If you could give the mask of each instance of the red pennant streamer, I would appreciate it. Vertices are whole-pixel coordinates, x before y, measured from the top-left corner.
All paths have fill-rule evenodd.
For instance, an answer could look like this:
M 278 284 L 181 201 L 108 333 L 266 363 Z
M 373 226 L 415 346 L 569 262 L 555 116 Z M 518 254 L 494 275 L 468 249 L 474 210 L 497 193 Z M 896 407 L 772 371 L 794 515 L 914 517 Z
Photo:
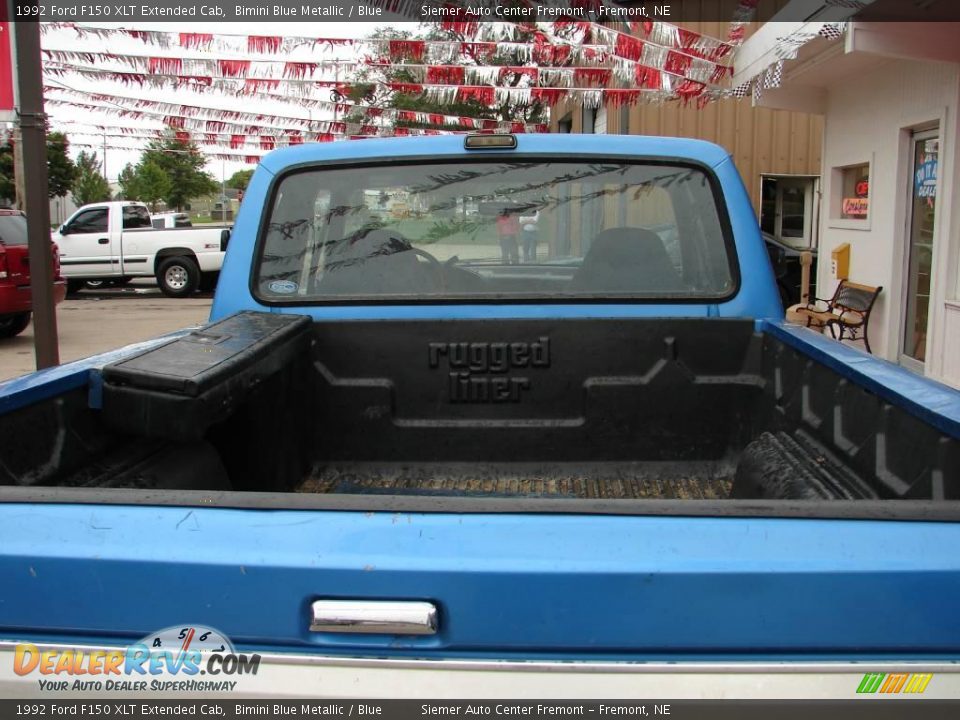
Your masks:
M 637 65 L 635 69 L 635 83 L 638 87 L 646 89 L 653 89 L 657 90 L 662 89 L 662 77 L 660 72 L 653 68 Z
M 576 84 L 607 85 L 610 80 L 612 72 L 610 69 L 600 68 L 578 68 L 574 70 L 574 81 Z
M 548 43 L 541 43 L 535 45 L 532 50 L 532 59 L 537 63 L 545 65 L 552 65 L 557 66 L 562 65 L 569 60 L 573 47 L 570 45 L 552 45 Z
M 249 36 L 247 45 L 249 52 L 259 52 L 276 53 L 281 49 L 283 40 L 282 37 L 274 36 Z
M 549 105 L 554 105 L 567 96 L 567 91 L 561 88 L 531 88 L 531 98 L 545 103 Z
M 179 33 L 179 42 L 182 47 L 193 49 L 200 49 L 208 47 L 213 41 L 213 35 L 205 33 L 191 33 Z M 146 32 L 141 32 L 138 36 L 142 39 L 148 36 Z M 131 36 L 138 31 L 127 31 Z
M 148 61 L 149 71 L 152 74 L 179 74 L 182 69 L 182 60 L 179 58 L 163 57 L 150 57 Z
M 493 105 L 495 101 L 495 88 L 486 86 L 466 86 L 458 88 L 457 95 L 457 99 L 461 101 L 475 100 L 478 103 L 486 105 Z
M 723 82 L 726 77 L 733 75 L 733 66 L 716 65 L 711 77 L 711 83 L 718 84 Z
M 388 83 L 389 87 L 396 92 L 408 94 L 421 94 L 423 91 L 423 87 L 421 84 L 411 83 Z
M 241 134 L 232 134 L 230 141 L 230 147 L 234 149 L 242 147 L 245 143 L 246 139 L 246 136 Z
M 668 51 L 667 57 L 664 68 L 668 73 L 685 76 L 691 66 L 693 57 L 672 51 Z
M 405 59 L 410 59 L 417 62 L 422 61 L 425 51 L 425 42 L 421 40 L 389 40 L 389 53 L 392 59 L 398 60 Z
M 283 76 L 286 78 L 302 79 L 309 76 L 312 76 L 318 67 L 316 63 L 304 62 L 286 62 L 284 66 Z
M 250 64 L 250 60 L 219 60 L 217 61 L 220 74 L 226 77 L 237 77 L 248 74 Z
M 426 84 L 448 84 L 459 85 L 464 83 L 465 77 L 465 67 L 461 65 L 456 66 L 431 66 L 427 68 L 426 75 Z
M 675 89 L 675 93 L 686 102 L 691 98 L 702 95 L 706 86 L 703 84 L 689 79 L 684 81 Z
M 617 36 L 616 49 L 616 54 L 621 57 L 636 61 L 640 60 L 643 52 L 644 44 L 640 39 L 622 33 Z
M 635 104 L 641 97 L 642 91 L 638 89 L 607 89 L 604 94 L 607 105 L 617 108 L 622 106 Z
M 247 78 L 244 83 L 244 87 L 243 92 L 251 94 L 256 94 L 262 90 L 273 90 L 279 87 L 280 81 L 277 79 Z
M 273 150 L 276 146 L 275 137 L 265 135 L 260 137 L 260 148 L 263 150 Z

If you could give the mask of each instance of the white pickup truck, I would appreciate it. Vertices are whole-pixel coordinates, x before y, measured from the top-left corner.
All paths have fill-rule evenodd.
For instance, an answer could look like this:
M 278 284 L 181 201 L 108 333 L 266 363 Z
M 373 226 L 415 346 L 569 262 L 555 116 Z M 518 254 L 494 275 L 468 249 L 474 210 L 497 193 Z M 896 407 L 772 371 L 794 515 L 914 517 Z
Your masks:
M 70 291 L 76 291 L 85 283 L 122 283 L 136 277 L 155 276 L 162 292 L 169 297 L 186 297 L 198 290 L 214 290 L 230 233 L 227 227 L 153 229 L 149 209 L 142 203 L 126 201 L 113 201 L 86 205 L 77 210 L 52 236 L 60 249 L 61 267 Z

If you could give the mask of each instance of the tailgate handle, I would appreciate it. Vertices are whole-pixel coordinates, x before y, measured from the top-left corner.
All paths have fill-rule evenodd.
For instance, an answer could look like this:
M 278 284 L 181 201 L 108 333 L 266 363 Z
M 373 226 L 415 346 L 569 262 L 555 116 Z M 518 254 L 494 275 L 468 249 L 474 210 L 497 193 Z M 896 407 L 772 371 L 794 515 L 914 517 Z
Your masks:
M 407 635 L 434 635 L 437 631 L 437 609 L 433 603 L 424 601 L 327 600 L 319 600 L 312 603 L 311 612 L 310 631 L 317 632 Z

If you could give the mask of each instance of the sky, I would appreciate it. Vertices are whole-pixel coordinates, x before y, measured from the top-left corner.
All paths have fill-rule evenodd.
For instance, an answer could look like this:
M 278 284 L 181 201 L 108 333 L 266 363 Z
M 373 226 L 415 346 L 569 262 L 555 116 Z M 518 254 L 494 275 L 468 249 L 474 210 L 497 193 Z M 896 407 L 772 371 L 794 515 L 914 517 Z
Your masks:
M 74 75 L 51 78 L 49 84 L 80 90 L 114 94 L 166 102 L 189 104 L 249 112 L 257 112 L 309 119 L 329 119 L 329 114 L 321 110 L 305 108 L 298 104 L 265 99 L 240 98 L 209 92 L 198 93 L 189 91 L 140 87 L 115 81 L 101 81 Z M 226 27 L 231 35 L 314 36 L 358 39 L 368 36 L 380 24 L 339 22 L 296 23 L 272 22 L 267 25 L 255 22 L 213 23 L 158 23 L 84 23 L 85 25 L 176 32 L 219 33 Z M 85 52 L 105 52 L 143 54 L 164 56 L 240 58 L 253 56 L 227 54 L 213 55 L 197 50 L 183 50 L 177 47 L 166 49 L 131 38 L 111 38 L 109 42 L 91 37 L 78 38 L 74 30 L 58 29 L 46 32 L 41 40 L 44 48 Z M 102 136 L 94 136 L 95 129 L 87 126 L 97 124 L 155 129 L 162 127 L 160 119 L 133 120 L 104 113 L 94 113 L 81 109 L 47 104 L 46 108 L 53 129 L 66 131 L 72 142 L 97 144 L 97 148 L 70 147 L 73 158 L 82 150 L 97 152 L 99 158 L 103 155 Z M 302 48 L 289 55 L 262 56 L 266 59 L 297 61 L 322 60 L 356 60 L 361 53 L 358 48 L 343 47 L 319 52 Z M 106 175 L 112 183 L 126 164 L 139 162 L 139 152 L 108 148 L 106 152 Z M 230 177 L 235 171 L 254 167 L 241 162 L 210 159 L 206 168 L 217 180 Z M 107 138 L 107 146 L 134 144 L 134 139 Z M 418 23 L 390 23 L 397 29 L 416 30 Z M 327 95 L 319 92 L 314 96 L 328 100 Z M 109 69 L 124 69 L 113 64 Z

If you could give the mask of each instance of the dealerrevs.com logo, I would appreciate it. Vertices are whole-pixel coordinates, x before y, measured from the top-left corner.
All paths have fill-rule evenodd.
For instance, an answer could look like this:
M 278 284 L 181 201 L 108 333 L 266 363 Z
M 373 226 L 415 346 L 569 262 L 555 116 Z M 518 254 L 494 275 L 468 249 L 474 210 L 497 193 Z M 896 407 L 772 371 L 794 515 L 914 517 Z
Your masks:
M 15 649 L 14 672 L 20 676 L 36 675 L 41 691 L 109 691 L 218 692 L 233 691 L 237 684 L 236 676 L 257 675 L 261 658 L 258 654 L 236 653 L 228 638 L 214 629 L 203 626 L 179 626 L 165 629 L 147 636 L 123 649 L 106 650 L 67 648 L 41 648 L 29 643 L 18 644 Z

